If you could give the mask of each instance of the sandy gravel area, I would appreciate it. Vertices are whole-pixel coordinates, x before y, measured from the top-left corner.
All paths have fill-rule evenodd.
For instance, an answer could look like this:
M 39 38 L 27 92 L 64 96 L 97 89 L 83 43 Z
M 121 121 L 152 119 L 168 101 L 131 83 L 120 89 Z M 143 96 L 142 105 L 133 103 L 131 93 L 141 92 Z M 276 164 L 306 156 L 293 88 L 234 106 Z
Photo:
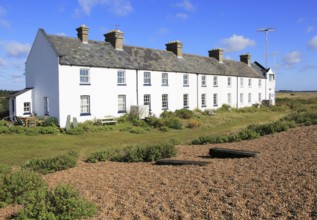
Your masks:
M 317 126 L 310 126 L 297 128 L 284 132 L 264 137 L 256 140 L 225 144 L 198 146 L 178 146 L 178 155 L 175 159 L 193 160 L 211 162 L 206 166 L 158 166 L 151 163 L 126 163 L 106 162 L 91 164 L 80 162 L 78 167 L 44 176 L 48 183 L 53 186 L 59 183 L 70 183 L 80 190 L 83 196 L 97 204 L 100 213 L 93 219 L 288 219 L 317 219 Z M 259 155 L 255 158 L 223 159 L 208 158 L 208 150 L 212 146 L 259 151 Z

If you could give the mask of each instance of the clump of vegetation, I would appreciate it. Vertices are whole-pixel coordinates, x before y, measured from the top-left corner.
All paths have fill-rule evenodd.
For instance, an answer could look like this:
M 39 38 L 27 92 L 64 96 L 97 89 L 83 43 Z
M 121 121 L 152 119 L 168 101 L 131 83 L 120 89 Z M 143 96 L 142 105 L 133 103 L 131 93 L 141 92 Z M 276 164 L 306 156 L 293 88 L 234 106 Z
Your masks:
M 193 111 L 186 109 L 180 109 L 175 111 L 175 116 L 183 119 L 189 119 L 193 117 L 194 115 Z
M 108 150 L 91 153 L 86 160 L 86 162 L 93 163 L 103 161 L 129 162 L 149 162 L 158 160 L 164 158 L 168 158 L 172 157 L 176 155 L 176 151 L 175 146 L 178 142 L 174 140 L 170 140 L 170 141 L 163 143 L 156 144 L 147 146 L 132 146 L 126 147 L 121 150 Z
M 13 174 L 9 173 L 5 174 L 1 179 L 0 177 L 0 207 L 4 207 L 9 204 L 14 203 L 16 203 L 21 204 L 21 203 L 25 198 L 30 191 L 33 191 L 45 185 L 43 179 L 37 174 L 36 173 L 24 170 L 23 170 L 12 173 Z
M 283 118 L 284 120 L 289 121 L 293 121 L 297 124 L 301 124 L 308 125 L 317 124 L 317 112 L 315 111 L 310 110 L 306 110 L 304 111 L 298 111 L 290 113 L 290 114 Z
M 27 197 L 21 202 L 23 209 L 22 211 L 18 213 L 15 219 L 47 219 L 51 220 L 60 219 L 80 219 L 84 218 L 93 217 L 97 212 L 97 208 L 93 203 L 86 201 L 79 196 L 79 191 L 75 189 L 69 185 L 60 185 L 50 191 L 47 187 L 38 188 L 38 190 L 29 192 Z
M 56 126 L 57 128 L 58 124 L 58 121 L 56 117 L 48 117 L 48 118 L 44 120 L 43 125 L 44 126 Z
M 44 174 L 50 173 L 75 167 L 77 163 L 78 154 L 73 151 L 71 151 L 66 154 L 57 156 L 55 157 L 44 159 L 33 159 L 27 162 L 23 167 Z
M 53 220 L 58 219 L 80 219 L 95 216 L 97 209 L 93 203 L 86 201 L 79 196 L 79 192 L 70 185 L 60 185 L 53 189 L 49 189 L 47 185 L 42 178 L 41 175 L 33 171 L 26 169 L 12 171 L 11 168 L 2 164 L 0 166 L 0 208 L 4 207 L 10 204 L 19 204 L 22 206 L 22 210 L 14 216 L 10 217 L 14 219 L 49 219 Z
M 235 134 L 220 136 L 202 136 L 192 141 L 192 144 L 197 145 L 209 144 L 222 143 L 232 142 L 236 141 L 247 140 L 255 139 L 265 135 L 271 134 L 288 130 L 290 128 L 296 127 L 294 126 L 296 125 L 292 122 L 286 121 L 278 121 L 274 122 L 260 125 L 251 125 Z
M 196 128 L 201 127 L 202 123 L 199 121 L 195 119 L 189 119 L 187 122 L 187 123 L 186 127 L 189 128 Z
M 54 126 L 44 127 L 31 127 L 29 128 L 21 126 L 16 126 L 10 127 L 4 126 L 0 126 L 0 134 L 22 134 L 32 136 L 40 134 L 56 134 L 60 133 L 60 129 L 59 128 Z

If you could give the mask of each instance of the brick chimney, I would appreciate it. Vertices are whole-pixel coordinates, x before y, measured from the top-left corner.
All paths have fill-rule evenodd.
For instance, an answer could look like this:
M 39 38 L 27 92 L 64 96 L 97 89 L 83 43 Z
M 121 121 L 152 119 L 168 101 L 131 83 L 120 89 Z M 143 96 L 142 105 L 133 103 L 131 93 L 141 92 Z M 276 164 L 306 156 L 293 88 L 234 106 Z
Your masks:
M 116 50 L 123 50 L 123 32 L 122 32 L 119 30 L 112 30 L 107 33 L 105 35 L 104 33 L 105 41 L 110 43 Z
M 180 41 L 176 40 L 177 41 L 167 42 L 169 43 L 165 44 L 166 46 L 166 50 L 174 53 L 178 58 L 182 58 L 182 49 L 183 45 Z
M 246 63 L 249 67 L 251 64 L 251 55 L 247 53 L 248 54 L 244 54 L 240 55 L 240 62 Z
M 219 63 L 223 63 L 223 49 L 218 48 L 214 48 L 216 49 L 213 49 L 209 51 L 208 50 L 209 56 L 210 57 L 217 59 Z
M 83 26 L 82 24 L 79 28 L 75 29 L 77 30 L 77 35 L 79 39 L 80 39 L 82 43 L 88 43 L 88 32 L 89 28 L 87 27 L 83 24 Z

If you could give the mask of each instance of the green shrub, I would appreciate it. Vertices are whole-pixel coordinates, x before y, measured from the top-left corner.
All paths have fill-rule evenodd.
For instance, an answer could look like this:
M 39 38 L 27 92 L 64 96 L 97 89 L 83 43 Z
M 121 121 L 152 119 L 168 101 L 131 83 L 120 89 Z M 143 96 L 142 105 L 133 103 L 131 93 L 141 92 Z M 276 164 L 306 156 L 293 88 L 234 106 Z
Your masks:
M 164 120 L 164 125 L 170 128 L 177 129 L 182 129 L 182 122 L 180 121 L 181 120 L 175 117 L 170 117 L 165 119 Z
M 164 110 L 160 115 L 161 118 L 167 118 L 175 116 L 174 115 L 172 111 L 170 111 Z
M 128 147 L 123 150 L 123 155 L 121 163 L 122 162 L 143 162 L 146 154 L 146 149 L 142 147 Z
M 165 126 L 163 126 L 159 128 L 160 131 L 167 132 L 169 131 L 169 128 Z
M 216 110 L 216 112 L 227 112 L 231 110 L 233 108 L 231 106 L 227 104 L 223 104 L 221 107 Z
M 9 166 L 4 164 L 0 164 L 0 177 L 8 174 L 11 172 L 11 167 L 9 167 Z
M 35 190 L 40 187 L 42 187 L 45 185 L 43 179 L 37 174 L 33 172 L 25 170 L 21 170 L 13 173 L 9 175 L 5 175 L 1 180 L 0 195 L 0 205 L 3 206 L 13 203 L 21 203 L 28 192 L 31 191 Z
M 302 124 L 306 125 L 317 124 L 317 112 L 315 111 L 296 111 L 298 112 L 293 112 L 283 118 L 283 120 L 289 121 L 293 121 L 298 124 Z
M 45 159 L 33 159 L 28 162 L 24 165 L 24 168 L 27 168 L 41 173 L 44 174 L 50 173 L 71 168 L 76 166 L 78 154 L 73 151 L 71 151 L 67 153 L 67 154 Z
M 234 134 L 233 137 L 232 137 L 228 139 L 233 140 L 229 142 L 231 142 L 234 141 L 238 139 L 241 140 L 245 140 L 256 139 L 260 137 L 259 132 L 258 134 L 255 130 L 249 129 L 244 129 L 240 131 L 236 136 Z
M 108 161 L 127 162 L 146 162 L 155 161 L 159 159 L 172 157 L 176 155 L 176 151 L 175 146 L 178 143 L 174 140 L 169 140 L 168 142 L 146 146 L 130 146 L 125 148 L 121 150 L 117 150 L 113 151 L 109 150 L 105 151 L 97 152 L 90 154 L 86 160 L 86 162 L 93 163 L 100 161 L 105 161 L 110 160 Z
M 48 118 L 44 120 L 43 125 L 44 126 L 58 126 L 58 121 L 56 117 L 48 117 Z
M 73 135 L 80 135 L 85 133 L 85 129 L 82 127 L 79 126 L 75 128 L 72 128 L 66 131 L 66 134 Z
M 285 121 L 278 121 L 274 122 L 260 125 L 252 125 L 248 126 L 248 129 L 252 130 L 259 134 L 261 136 L 262 136 L 275 133 L 278 132 L 285 131 L 289 129 L 289 123 Z
M 180 109 L 175 111 L 175 116 L 183 119 L 188 119 L 192 118 L 194 114 L 191 110 L 185 109 Z
M 4 120 L 0 120 L 0 127 L 5 126 L 7 126 L 7 122 Z
M 54 189 L 50 191 L 46 187 L 29 193 L 28 197 L 22 202 L 23 210 L 16 215 L 16 219 L 41 219 L 54 220 L 61 219 L 65 220 L 80 219 L 84 218 L 93 217 L 97 212 L 96 206 L 92 203 L 86 201 L 80 197 L 78 190 L 69 185 L 59 185 Z

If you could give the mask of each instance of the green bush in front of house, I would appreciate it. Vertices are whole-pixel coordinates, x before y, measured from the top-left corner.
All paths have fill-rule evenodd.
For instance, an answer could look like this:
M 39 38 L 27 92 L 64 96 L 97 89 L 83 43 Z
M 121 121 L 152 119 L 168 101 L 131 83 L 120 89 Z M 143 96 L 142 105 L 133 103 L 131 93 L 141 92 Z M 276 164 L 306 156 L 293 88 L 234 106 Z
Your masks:
M 145 146 L 136 145 L 138 146 L 130 146 L 126 147 L 121 150 L 108 150 L 91 153 L 87 158 L 85 162 L 92 163 L 104 161 L 129 162 L 149 162 L 158 160 L 164 158 L 168 158 L 172 157 L 176 155 L 176 151 L 175 146 L 178 142 L 174 140 L 170 140 L 167 142 Z
M 77 153 L 73 151 L 69 151 L 67 154 L 61 155 L 55 157 L 43 159 L 33 159 L 27 162 L 23 167 L 44 174 L 50 173 L 75 167 L 77 163 L 78 153 Z

